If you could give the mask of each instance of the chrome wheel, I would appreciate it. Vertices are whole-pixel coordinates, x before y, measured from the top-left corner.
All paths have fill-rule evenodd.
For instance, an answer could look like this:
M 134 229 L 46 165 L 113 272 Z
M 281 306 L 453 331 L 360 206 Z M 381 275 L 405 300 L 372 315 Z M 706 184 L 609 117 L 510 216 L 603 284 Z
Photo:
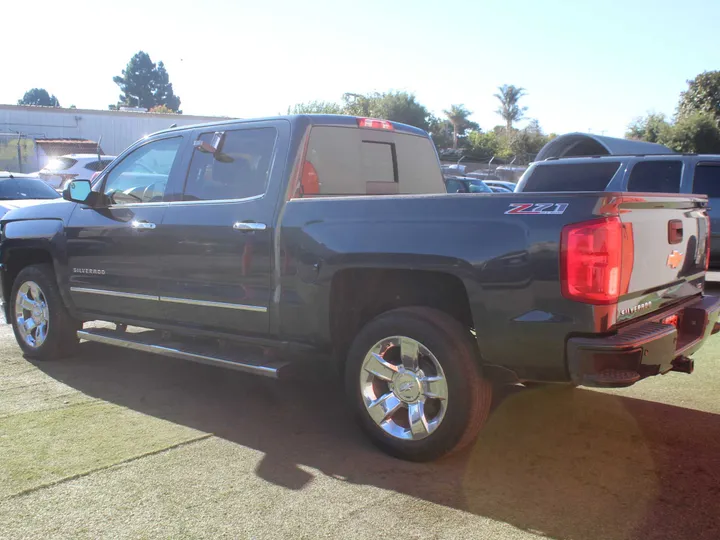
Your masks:
M 15 318 L 20 336 L 27 345 L 33 348 L 39 348 L 45 341 L 47 337 L 49 328 L 49 311 L 45 295 L 39 286 L 33 281 L 26 281 L 19 287 L 15 301 Z
M 360 388 L 364 404 L 369 415 L 378 426 L 391 436 L 405 440 L 418 440 L 426 438 L 438 428 L 444 418 L 447 407 L 448 395 L 448 387 L 446 377 L 440 364 L 432 352 L 419 342 L 411 338 L 400 336 L 384 338 L 374 345 L 364 358 L 360 375 Z

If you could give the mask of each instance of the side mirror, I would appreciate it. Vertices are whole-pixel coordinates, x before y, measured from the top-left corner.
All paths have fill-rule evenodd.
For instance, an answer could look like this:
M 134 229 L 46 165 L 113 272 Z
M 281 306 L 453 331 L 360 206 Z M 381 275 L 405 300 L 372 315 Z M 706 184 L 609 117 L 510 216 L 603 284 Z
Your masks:
M 86 203 L 88 200 L 92 191 L 92 187 L 90 181 L 86 180 L 75 180 L 68 183 L 63 191 L 63 198 L 66 200 L 79 203 Z

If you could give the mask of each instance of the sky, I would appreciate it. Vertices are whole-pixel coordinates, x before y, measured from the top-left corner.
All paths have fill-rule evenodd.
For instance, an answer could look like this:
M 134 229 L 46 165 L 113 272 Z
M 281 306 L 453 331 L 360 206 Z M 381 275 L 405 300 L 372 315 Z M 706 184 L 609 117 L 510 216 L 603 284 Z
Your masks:
M 545 131 L 559 134 L 578 131 L 622 137 L 632 119 L 654 111 L 672 116 L 687 80 L 706 70 L 720 70 L 720 0 L 608 0 L 591 2 L 584 0 L 464 0 L 443 2 L 424 0 L 298 0 L 88 1 L 35 0 L 31 3 L 5 1 L 2 10 L 3 53 L 0 70 L 0 103 L 15 104 L 30 87 L 41 87 L 56 95 L 61 105 L 105 109 L 118 101 L 119 89 L 112 80 L 139 49 L 149 53 L 154 62 L 164 62 L 185 114 L 252 117 L 282 114 L 295 103 L 313 100 L 338 101 L 344 92 L 361 93 L 392 90 L 410 91 L 432 112 L 439 115 L 452 104 L 464 104 L 485 131 L 501 123 L 494 94 L 502 83 L 525 88 L 526 117 L 537 119 Z

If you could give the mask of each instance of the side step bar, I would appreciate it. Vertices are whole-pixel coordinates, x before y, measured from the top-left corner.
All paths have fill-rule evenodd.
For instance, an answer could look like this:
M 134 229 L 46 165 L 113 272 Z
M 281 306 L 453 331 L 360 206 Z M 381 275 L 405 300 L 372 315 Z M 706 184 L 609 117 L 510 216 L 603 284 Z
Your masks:
M 274 378 L 280 378 L 281 369 L 292 363 L 264 357 L 257 353 L 253 354 L 246 349 L 236 348 L 241 353 L 236 355 L 220 354 L 217 347 L 210 347 L 190 342 L 163 342 L 161 333 L 156 331 L 138 332 L 125 332 L 103 328 L 81 330 L 77 332 L 78 337 L 83 340 L 181 359 L 209 365 L 232 369 L 243 372 Z M 237 360 L 235 356 L 242 356 Z

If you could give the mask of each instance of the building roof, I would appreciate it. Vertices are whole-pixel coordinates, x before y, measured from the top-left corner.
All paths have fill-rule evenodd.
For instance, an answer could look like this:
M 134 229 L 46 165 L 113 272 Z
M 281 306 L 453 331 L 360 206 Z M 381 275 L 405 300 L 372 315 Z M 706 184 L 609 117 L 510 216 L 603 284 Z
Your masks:
M 54 156 L 59 156 L 69 154 L 91 154 L 104 153 L 102 149 L 97 142 L 87 139 L 65 138 L 58 138 L 50 139 L 36 138 L 35 142 L 47 155 Z
M 20 105 L 0 104 L 0 110 L 17 110 L 33 112 L 40 112 L 61 113 L 74 115 L 81 114 L 89 114 L 109 116 L 157 117 L 171 119 L 175 118 L 186 119 L 193 119 L 202 122 L 230 119 L 232 117 L 222 116 L 196 115 L 169 113 L 159 113 L 125 110 L 118 110 L 88 109 L 57 107 L 41 106 Z
M 541 161 L 550 158 L 607 155 L 620 155 L 675 154 L 672 150 L 662 145 L 643 141 L 624 139 L 581 133 L 570 133 L 555 138 L 546 144 L 536 156 L 536 161 Z

